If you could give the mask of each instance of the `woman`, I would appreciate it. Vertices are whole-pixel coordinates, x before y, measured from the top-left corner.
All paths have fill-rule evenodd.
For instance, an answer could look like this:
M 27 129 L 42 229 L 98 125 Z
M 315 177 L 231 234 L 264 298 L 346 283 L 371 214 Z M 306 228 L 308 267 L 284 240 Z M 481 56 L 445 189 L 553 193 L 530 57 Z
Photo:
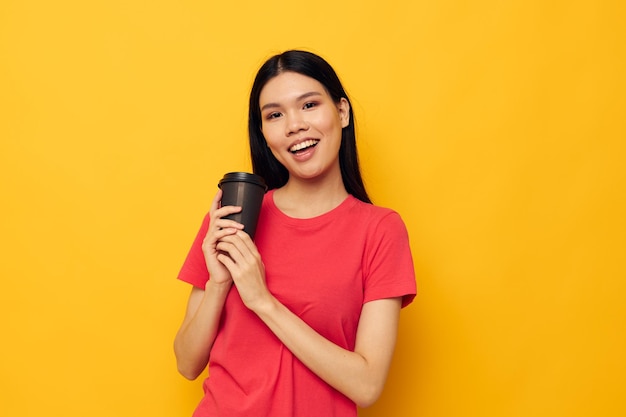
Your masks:
M 223 218 L 242 209 L 232 206 L 220 207 L 221 191 L 215 197 L 178 277 L 193 285 L 184 319 L 174 342 L 179 373 L 195 380 L 209 364 L 209 376 L 204 383 L 205 395 L 193 416 L 263 416 L 280 417 L 317 416 L 357 416 L 357 406 L 366 407 L 375 402 L 383 388 L 393 354 L 400 309 L 412 301 L 415 294 L 415 279 L 406 229 L 398 213 L 372 205 L 363 185 L 357 158 L 354 121 L 351 104 L 333 68 L 319 56 L 305 51 L 288 51 L 269 59 L 259 70 L 251 90 L 249 113 L 249 138 L 254 172 L 265 178 L 269 189 L 264 199 L 254 241 L 243 231 L 243 225 Z

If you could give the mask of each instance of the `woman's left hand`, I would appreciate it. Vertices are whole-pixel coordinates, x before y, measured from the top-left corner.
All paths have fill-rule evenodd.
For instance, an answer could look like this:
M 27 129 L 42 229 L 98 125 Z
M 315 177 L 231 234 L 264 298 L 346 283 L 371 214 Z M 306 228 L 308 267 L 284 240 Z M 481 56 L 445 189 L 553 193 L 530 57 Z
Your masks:
M 217 244 L 216 249 L 223 252 L 217 258 L 229 271 L 242 300 L 250 310 L 255 311 L 265 302 L 269 301 L 271 297 L 265 281 L 265 269 L 260 254 L 251 238 L 246 232 L 240 230 L 234 234 L 226 236 L 220 239 Z

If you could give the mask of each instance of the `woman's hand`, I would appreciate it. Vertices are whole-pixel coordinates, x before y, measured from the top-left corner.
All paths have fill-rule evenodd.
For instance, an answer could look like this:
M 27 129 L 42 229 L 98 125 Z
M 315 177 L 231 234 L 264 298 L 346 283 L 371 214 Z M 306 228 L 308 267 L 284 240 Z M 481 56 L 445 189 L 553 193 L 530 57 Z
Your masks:
M 255 244 L 247 233 L 242 230 L 237 230 L 236 232 L 227 235 L 220 239 L 217 245 L 217 250 L 222 253 L 217 254 L 217 259 L 226 267 L 230 274 L 244 304 L 251 310 L 256 312 L 260 308 L 272 300 L 272 296 L 266 286 L 264 265 Z
M 216 284 L 223 284 L 231 282 L 231 275 L 228 269 L 218 258 L 220 254 L 218 247 L 219 242 L 224 238 L 235 234 L 245 226 L 235 221 L 222 218 L 228 215 L 241 211 L 241 207 L 235 206 L 230 206 L 218 207 L 223 193 L 220 189 L 215 196 L 211 206 L 209 227 L 203 242 L 202 247 L 206 263 L 210 276 L 211 281 Z

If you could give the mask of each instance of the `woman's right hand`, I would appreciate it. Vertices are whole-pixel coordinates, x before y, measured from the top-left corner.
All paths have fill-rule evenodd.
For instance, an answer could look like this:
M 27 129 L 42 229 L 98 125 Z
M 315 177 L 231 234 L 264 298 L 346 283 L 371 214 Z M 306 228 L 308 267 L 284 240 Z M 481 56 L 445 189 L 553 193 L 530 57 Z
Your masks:
M 234 234 L 239 230 L 243 230 L 244 226 L 240 223 L 227 219 L 222 218 L 230 214 L 241 212 L 241 207 L 237 206 L 228 206 L 220 207 L 220 203 L 223 191 L 219 189 L 213 200 L 210 211 L 210 219 L 208 231 L 203 241 L 202 248 L 209 273 L 211 281 L 216 284 L 221 284 L 231 282 L 232 278 L 228 270 L 217 258 L 218 252 L 216 248 L 217 244 L 223 237 Z

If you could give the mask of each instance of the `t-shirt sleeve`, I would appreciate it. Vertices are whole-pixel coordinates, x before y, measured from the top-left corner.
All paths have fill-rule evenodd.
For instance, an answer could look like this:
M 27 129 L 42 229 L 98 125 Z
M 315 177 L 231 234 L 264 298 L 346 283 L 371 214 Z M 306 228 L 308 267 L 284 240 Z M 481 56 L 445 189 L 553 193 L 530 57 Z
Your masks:
M 186 258 L 178 275 L 178 279 L 191 284 L 199 288 L 204 289 L 209 277 L 209 275 L 202 249 L 202 244 L 208 230 L 210 217 L 208 213 L 203 220 L 200 228 L 194 240 Z
M 402 297 L 402 307 L 406 306 L 412 302 L 416 294 L 416 282 L 414 268 L 406 226 L 398 213 L 392 211 L 383 217 L 373 229 L 366 256 L 367 261 L 365 273 L 364 294 L 364 303 L 369 301 L 386 298 Z

